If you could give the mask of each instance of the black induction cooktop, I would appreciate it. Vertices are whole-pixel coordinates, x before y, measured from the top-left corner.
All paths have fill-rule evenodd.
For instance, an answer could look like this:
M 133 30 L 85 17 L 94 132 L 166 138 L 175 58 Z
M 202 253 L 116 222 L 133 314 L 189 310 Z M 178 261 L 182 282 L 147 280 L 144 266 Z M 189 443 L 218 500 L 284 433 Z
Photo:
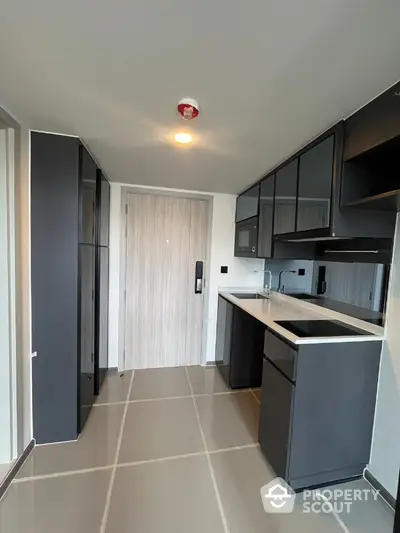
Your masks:
M 339 321 L 327 320 L 301 320 L 289 321 L 283 320 L 285 321 L 276 321 L 274 322 L 299 337 L 329 337 L 350 336 L 373 335 L 372 333 L 362 330 Z

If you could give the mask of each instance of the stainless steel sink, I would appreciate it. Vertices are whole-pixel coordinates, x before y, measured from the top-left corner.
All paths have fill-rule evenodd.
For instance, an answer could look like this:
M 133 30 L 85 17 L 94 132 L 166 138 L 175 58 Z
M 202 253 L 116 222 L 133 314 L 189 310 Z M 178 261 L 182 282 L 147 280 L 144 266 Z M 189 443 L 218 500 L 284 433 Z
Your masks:
M 268 299 L 268 297 L 260 294 L 258 293 L 229 293 L 233 296 L 239 299 Z

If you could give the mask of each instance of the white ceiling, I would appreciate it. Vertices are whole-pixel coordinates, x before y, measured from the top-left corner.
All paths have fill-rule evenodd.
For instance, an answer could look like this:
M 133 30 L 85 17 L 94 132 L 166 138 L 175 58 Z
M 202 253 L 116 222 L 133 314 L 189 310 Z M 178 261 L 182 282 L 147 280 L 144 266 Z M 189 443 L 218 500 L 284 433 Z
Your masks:
M 397 0 L 154 0 L 2 0 L 0 8 L 0 104 L 31 128 L 81 136 L 112 181 L 220 192 L 238 192 L 336 121 L 349 114 L 400 78 L 400 4 Z M 167 137 L 188 125 L 176 117 L 175 106 L 184 95 L 199 99 L 202 115 L 189 125 L 197 139 L 191 148 L 185 150 L 172 145 Z

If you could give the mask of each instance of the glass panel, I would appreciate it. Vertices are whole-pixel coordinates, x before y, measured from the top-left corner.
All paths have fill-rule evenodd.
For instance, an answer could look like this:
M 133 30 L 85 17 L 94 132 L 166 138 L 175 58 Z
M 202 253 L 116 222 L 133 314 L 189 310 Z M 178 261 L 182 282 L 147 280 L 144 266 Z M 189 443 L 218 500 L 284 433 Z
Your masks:
M 238 241 L 239 248 L 248 248 L 250 245 L 250 230 L 246 230 L 239 230 Z
M 109 249 L 106 247 L 99 247 L 100 275 L 100 282 L 98 298 L 99 298 L 99 377 L 99 387 L 100 387 L 108 368 L 108 301 L 109 279 Z
M 300 157 L 299 168 L 299 190 L 297 224 L 297 231 L 316 229 L 329 227 L 330 217 L 331 195 L 331 191 L 333 168 L 334 142 L 334 135 L 332 135 L 311 149 Z
M 95 256 L 95 247 L 90 245 L 80 245 L 80 357 L 81 361 L 80 374 L 80 398 L 81 420 L 81 429 L 89 413 L 94 400 L 94 304 Z
M 109 221 L 110 199 L 110 185 L 103 175 L 101 177 L 100 210 L 100 225 L 99 244 L 103 246 L 109 246 Z
M 260 203 L 258 237 L 258 257 L 271 257 L 272 251 L 273 220 L 274 190 L 275 175 L 269 177 L 261 183 L 260 192 Z
M 96 196 L 97 166 L 85 148 L 81 146 L 80 190 L 80 200 L 81 218 L 80 239 L 80 243 L 89 244 L 95 244 L 95 220 Z
M 296 205 L 297 185 L 297 176 L 298 160 L 296 159 L 284 167 L 276 173 L 275 200 L 274 227 L 274 234 L 281 234 L 295 232 Z
M 252 217 L 257 216 L 258 210 L 259 185 L 256 185 L 238 197 L 237 203 L 236 218 L 236 222 L 238 222 Z

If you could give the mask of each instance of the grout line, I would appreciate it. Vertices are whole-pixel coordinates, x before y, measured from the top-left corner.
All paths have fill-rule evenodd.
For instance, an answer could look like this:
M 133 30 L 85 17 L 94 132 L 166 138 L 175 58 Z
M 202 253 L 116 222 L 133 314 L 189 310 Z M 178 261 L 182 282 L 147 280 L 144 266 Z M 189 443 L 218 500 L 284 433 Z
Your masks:
M 113 468 L 113 464 L 108 465 L 90 468 L 62 472 L 58 472 L 49 474 L 38 475 L 29 477 L 15 478 L 12 483 L 22 483 L 26 482 L 33 481 L 63 477 L 88 473 L 99 471 L 106 470 Z
M 316 489 L 316 494 L 322 498 L 330 507 L 330 509 L 334 517 L 338 523 L 339 525 L 345 533 L 350 533 L 349 529 L 347 527 L 343 521 L 340 517 L 335 511 L 332 504 L 328 498 L 321 493 L 319 489 Z
M 122 400 L 124 401 L 119 401 L 104 403 L 96 403 L 92 406 L 95 407 L 101 407 L 113 405 L 125 405 L 127 402 L 127 400 Z
M 187 395 L 166 397 L 152 398 L 148 398 L 132 400 L 128 400 L 106 403 L 93 404 L 93 407 L 98 407 L 112 405 L 116 405 L 120 404 L 122 405 L 134 403 L 152 402 L 157 401 L 182 399 L 196 397 L 216 396 L 227 395 L 233 395 L 242 394 L 246 392 L 252 392 L 252 389 L 242 389 L 238 390 L 222 392 L 207 393 L 199 394 L 191 394 Z
M 131 467 L 138 466 L 148 464 L 164 462 L 172 460 L 183 459 L 192 457 L 203 456 L 207 454 L 204 450 L 200 452 L 194 452 L 180 455 L 170 456 L 160 458 L 138 461 L 135 462 L 119 463 L 115 466 L 118 468 Z
M 208 453 L 211 455 L 238 450 L 247 449 L 258 448 L 260 444 L 256 443 L 251 443 L 249 444 L 243 445 L 226 448 L 224 448 L 213 450 L 208 450 Z
M 30 481 L 35 481 L 39 480 L 70 476 L 112 469 L 117 468 L 132 467 L 147 464 L 158 463 L 167 461 L 207 455 L 207 453 L 211 455 L 232 451 L 259 447 L 258 442 L 249 444 L 213 450 L 194 452 L 178 455 L 138 461 L 127 462 L 123 463 L 111 464 L 102 466 L 62 472 L 32 476 L 29 477 L 15 478 L 12 483 L 22 483 Z
M 111 501 L 111 497 L 116 471 L 116 465 L 117 465 L 122 441 L 125 424 L 129 403 L 126 400 L 119 434 L 117 444 L 115 457 L 108 490 L 102 520 L 100 529 L 100 533 L 105 533 L 109 511 Z M 133 371 L 131 376 L 127 398 L 129 398 L 131 393 L 135 371 Z
M 255 394 L 253 389 L 250 389 L 250 391 L 252 395 L 256 402 L 260 405 L 260 401 Z
M 196 403 L 194 394 L 187 367 L 185 367 L 186 376 L 188 381 L 195 410 L 200 432 L 205 450 L 208 464 L 216 498 L 223 526 L 225 533 L 229 533 L 229 529 L 223 508 L 222 503 L 217 484 L 214 470 L 211 462 L 210 455 L 208 451 L 207 443 L 205 437 Z

